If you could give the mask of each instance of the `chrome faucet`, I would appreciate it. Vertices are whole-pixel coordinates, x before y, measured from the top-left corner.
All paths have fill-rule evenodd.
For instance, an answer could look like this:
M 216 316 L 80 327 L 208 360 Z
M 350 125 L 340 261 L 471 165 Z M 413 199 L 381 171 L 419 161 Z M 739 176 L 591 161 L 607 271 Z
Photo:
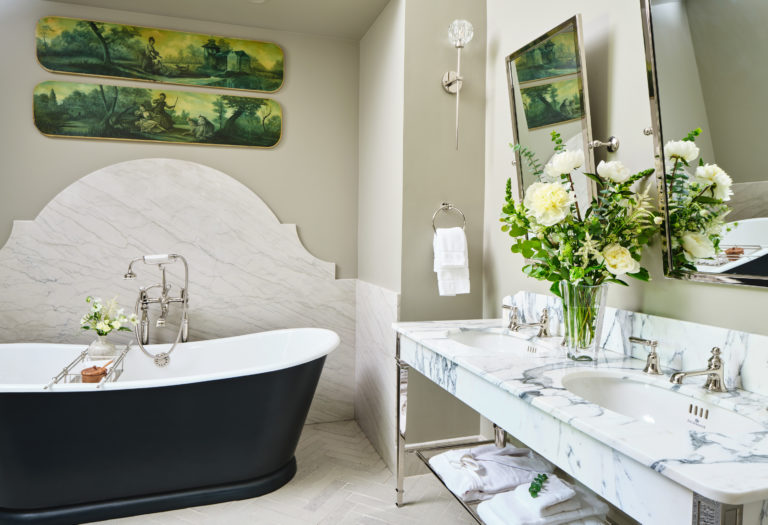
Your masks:
M 642 372 L 652 375 L 660 375 L 662 374 L 659 362 L 658 355 L 656 351 L 659 342 L 655 340 L 649 340 L 631 336 L 628 339 L 630 343 L 638 343 L 650 347 L 650 351 L 647 358 L 646 365 Z
M 535 337 L 549 337 L 549 317 L 548 308 L 544 307 L 537 323 L 520 323 L 519 308 L 516 306 L 506 305 L 502 305 L 503 310 L 510 310 L 510 315 L 509 322 L 507 327 L 510 331 L 517 332 L 524 327 L 537 327 L 540 329 Z
M 707 369 L 699 371 L 685 372 L 677 372 L 672 374 L 670 378 L 670 382 L 676 384 L 682 384 L 684 378 L 694 376 L 706 375 L 707 377 L 704 388 L 711 392 L 717 392 L 722 393 L 727 392 L 724 382 L 724 368 L 722 360 L 720 357 L 721 351 L 719 347 L 714 347 L 711 352 L 711 356 L 708 360 L 707 365 Z
M 175 254 L 162 254 L 160 255 L 148 255 L 136 258 L 130 262 L 128 270 L 124 276 L 125 279 L 135 279 L 136 275 L 133 270 L 133 265 L 139 261 L 149 265 L 157 265 L 161 272 L 161 282 L 144 287 L 140 287 L 134 313 L 139 317 L 139 322 L 136 327 L 136 334 L 140 349 L 147 353 L 143 346 L 149 344 L 149 319 L 148 312 L 150 304 L 160 304 L 160 315 L 156 322 L 156 327 L 162 327 L 166 325 L 170 303 L 181 303 L 181 316 L 178 334 L 172 348 L 159 359 L 155 359 L 157 366 L 165 366 L 168 362 L 168 356 L 179 341 L 186 342 L 188 338 L 188 264 L 183 256 Z M 184 268 L 184 284 L 177 297 L 170 296 L 171 285 L 167 283 L 166 274 L 166 266 L 177 261 L 182 261 Z M 158 288 L 159 294 L 155 297 L 150 296 L 149 291 Z

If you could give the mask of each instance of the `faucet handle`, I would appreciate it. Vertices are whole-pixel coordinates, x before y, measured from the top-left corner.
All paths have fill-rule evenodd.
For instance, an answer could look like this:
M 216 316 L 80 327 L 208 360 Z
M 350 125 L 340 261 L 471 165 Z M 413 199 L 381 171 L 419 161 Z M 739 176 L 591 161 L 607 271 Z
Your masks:
M 716 369 L 722 366 L 722 360 L 720 356 L 721 354 L 721 349 L 718 347 L 713 347 L 711 351 L 711 356 L 708 360 L 708 369 Z
M 656 351 L 658 344 L 658 340 L 651 340 L 630 336 L 628 339 L 630 343 L 634 343 L 641 344 L 650 348 L 645 367 L 644 366 L 643 372 L 651 375 L 662 375 L 661 368 L 659 364 L 658 355 Z
M 519 321 L 519 308 L 514 305 L 509 305 L 503 304 L 502 307 L 503 310 L 509 310 L 510 312 L 508 325 L 508 329 L 515 331 L 519 329 L 520 322 Z
M 539 327 L 539 332 L 536 337 L 547 337 L 550 335 L 549 330 L 549 309 L 546 307 L 544 307 L 538 321 Z

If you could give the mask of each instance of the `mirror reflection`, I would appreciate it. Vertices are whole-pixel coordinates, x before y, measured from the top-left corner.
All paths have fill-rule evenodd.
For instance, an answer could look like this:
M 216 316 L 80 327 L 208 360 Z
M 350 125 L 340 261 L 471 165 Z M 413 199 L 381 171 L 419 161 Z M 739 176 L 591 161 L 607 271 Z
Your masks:
M 768 67 L 764 66 L 768 43 L 764 22 L 768 16 L 768 4 L 763 0 L 724 2 L 720 0 L 649 0 L 642 0 L 646 14 L 649 7 L 654 48 L 658 112 L 657 139 L 662 148 L 660 158 L 666 179 L 661 189 L 665 190 L 668 215 L 665 263 L 670 276 L 719 282 L 768 286 L 768 175 L 761 166 L 764 114 L 764 87 L 768 81 Z
M 514 139 L 517 146 L 516 162 L 520 197 L 524 195 L 525 188 L 536 182 L 554 182 L 547 173 L 552 170 L 556 181 L 560 178 L 560 171 L 547 169 L 553 156 L 553 132 L 559 134 L 567 151 L 583 155 L 583 161 L 575 163 L 574 175 L 580 172 L 594 172 L 594 161 L 592 152 L 588 145 L 591 140 L 588 101 L 579 18 L 577 15 L 508 56 L 506 61 L 510 94 Z M 591 198 L 591 184 L 586 176 L 572 176 L 579 207 L 583 210 L 588 208 Z

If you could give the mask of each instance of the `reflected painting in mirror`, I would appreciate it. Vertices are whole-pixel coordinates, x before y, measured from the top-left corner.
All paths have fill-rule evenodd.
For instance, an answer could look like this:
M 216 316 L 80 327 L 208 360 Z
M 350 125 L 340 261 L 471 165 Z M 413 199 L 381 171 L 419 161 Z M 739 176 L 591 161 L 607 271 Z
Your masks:
M 578 14 L 511 54 L 506 60 L 516 158 L 518 189 L 522 198 L 527 187 L 536 182 L 546 182 L 546 174 L 543 168 L 553 156 L 553 132 L 560 135 L 565 150 L 584 153 L 584 163 L 574 170 L 572 178 L 579 206 L 583 211 L 588 208 L 593 190 L 591 180 L 584 175 L 575 176 L 580 172 L 594 173 L 594 160 L 592 150 L 588 147 L 591 140 L 591 129 L 580 20 Z
M 761 165 L 765 115 L 764 91 L 768 81 L 768 67 L 764 64 L 768 46 L 764 22 L 768 16 L 768 4 L 763 0 L 746 0 L 742 2 L 724 2 L 720 0 L 641 0 L 657 163 L 660 197 L 665 219 L 664 252 L 665 273 L 670 277 L 710 282 L 768 286 L 768 177 Z

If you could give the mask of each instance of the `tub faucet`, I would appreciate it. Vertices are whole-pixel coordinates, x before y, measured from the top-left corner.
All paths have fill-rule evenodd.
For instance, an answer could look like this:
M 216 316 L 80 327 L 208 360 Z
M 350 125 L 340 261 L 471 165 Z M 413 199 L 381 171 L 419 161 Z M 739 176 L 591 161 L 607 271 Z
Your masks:
M 676 372 L 671 375 L 670 382 L 674 384 L 682 384 L 684 378 L 694 376 L 706 375 L 707 377 L 704 388 L 711 392 L 723 393 L 729 391 L 725 388 L 724 381 L 724 368 L 722 360 L 720 357 L 721 351 L 719 347 L 714 347 L 711 352 L 711 356 L 708 360 L 707 365 L 707 369 L 698 371 L 686 372 Z
M 188 338 L 188 264 L 183 256 L 174 254 L 162 254 L 160 255 L 148 255 L 133 259 L 129 264 L 128 270 L 124 275 L 124 279 L 135 279 L 136 275 L 132 266 L 139 261 L 149 265 L 157 265 L 161 273 L 161 282 L 144 287 L 140 287 L 135 309 L 135 313 L 140 320 L 136 327 L 136 336 L 141 350 L 147 353 L 143 346 L 149 344 L 149 317 L 148 312 L 150 304 L 158 304 L 160 308 L 160 315 L 156 322 L 156 327 L 162 327 L 166 325 L 169 308 L 172 303 L 180 303 L 181 311 L 179 328 L 175 342 L 169 351 L 155 356 L 155 363 L 159 366 L 166 366 L 169 360 L 168 356 L 179 341 L 186 342 Z M 182 261 L 184 268 L 184 284 L 176 298 L 171 295 L 171 287 L 166 278 L 166 266 L 177 261 Z M 149 292 L 154 289 L 158 289 L 157 296 L 152 296 Z

